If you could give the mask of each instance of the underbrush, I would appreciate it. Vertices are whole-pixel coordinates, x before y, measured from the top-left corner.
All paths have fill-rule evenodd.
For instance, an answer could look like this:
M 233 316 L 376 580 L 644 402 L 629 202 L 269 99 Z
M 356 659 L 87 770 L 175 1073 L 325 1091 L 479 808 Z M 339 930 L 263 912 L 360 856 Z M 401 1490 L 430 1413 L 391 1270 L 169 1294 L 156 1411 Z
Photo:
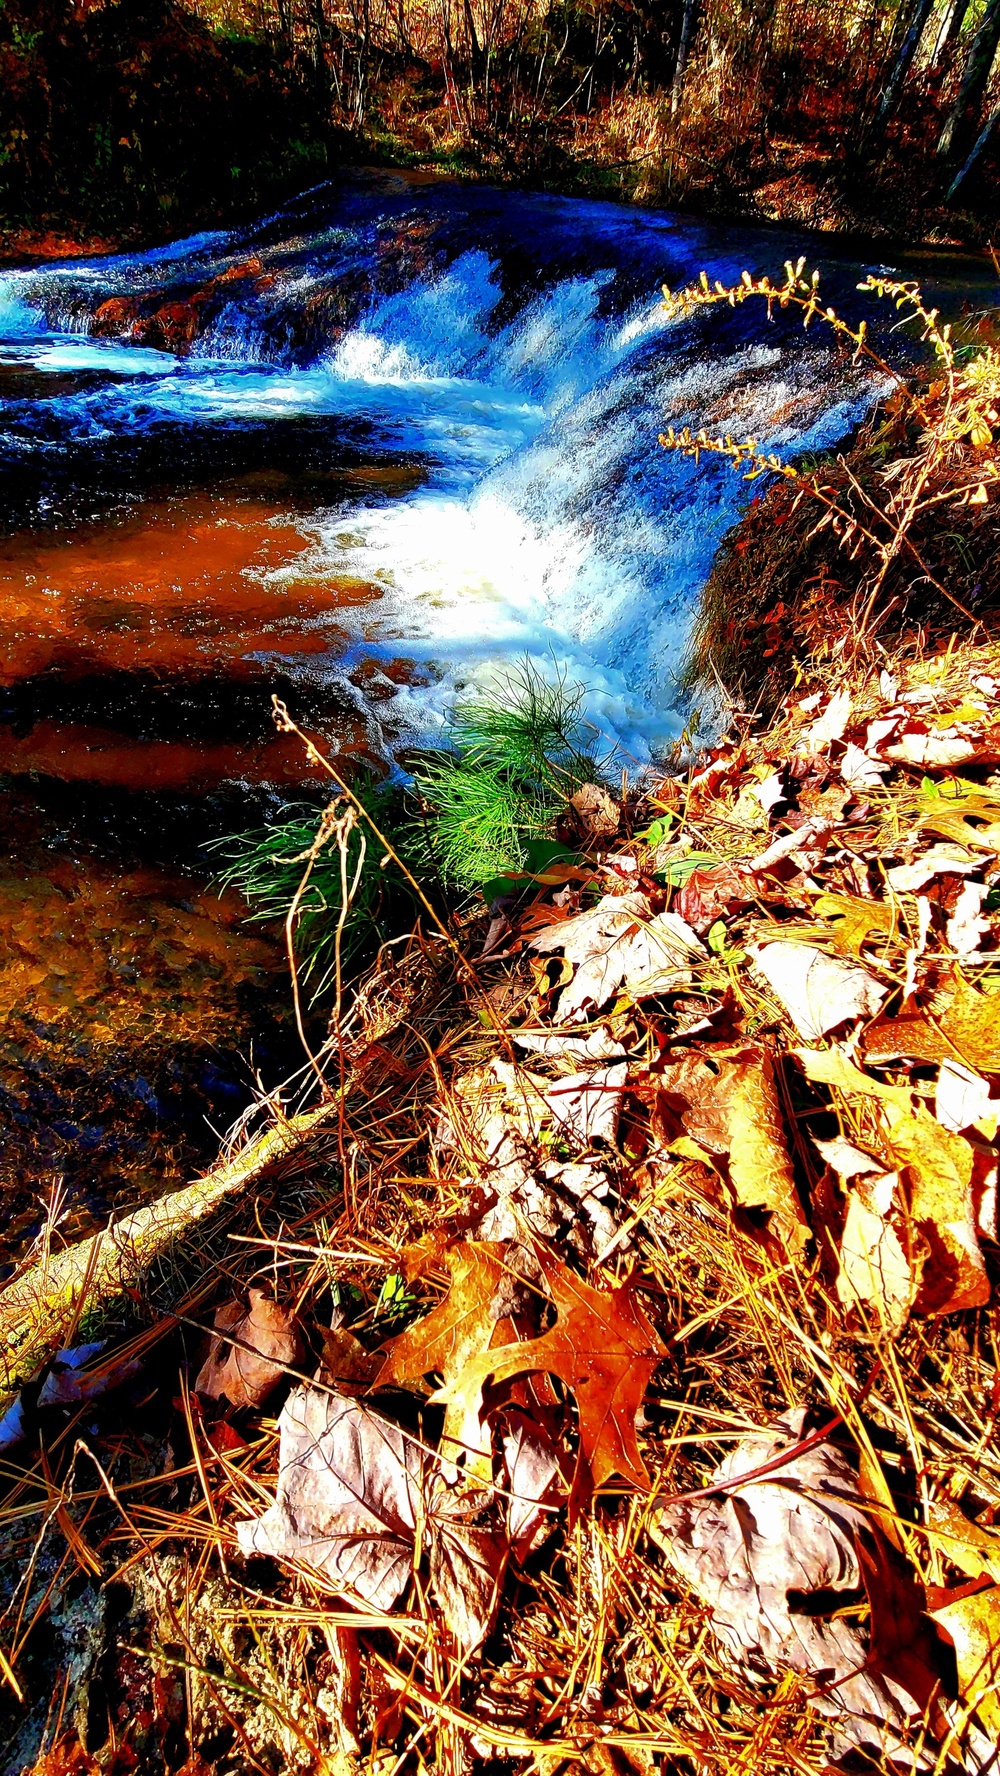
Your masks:
M 985 638 L 995 630 L 1000 597 L 1000 467 L 997 448 L 1000 359 L 994 343 L 980 344 L 985 317 L 976 317 L 976 343 L 961 343 L 926 309 L 917 285 L 870 277 L 860 288 L 890 302 L 933 351 L 934 368 L 905 380 L 873 351 L 863 325 L 854 329 L 821 302 L 817 279 L 803 278 L 801 264 L 787 267 L 784 284 L 745 279 L 731 289 L 698 285 L 667 300 L 676 313 L 695 306 L 759 298 L 769 306 L 799 306 L 805 319 L 832 327 L 838 341 L 896 389 L 875 407 L 849 449 L 805 470 L 760 451 L 756 440 L 670 432 L 660 443 L 694 457 L 706 450 L 723 455 L 749 480 L 764 480 L 766 491 L 754 496 L 740 524 L 724 539 L 702 598 L 688 670 L 689 683 L 720 679 L 738 699 L 773 709 L 798 661 L 919 655 L 931 635 L 953 632 Z

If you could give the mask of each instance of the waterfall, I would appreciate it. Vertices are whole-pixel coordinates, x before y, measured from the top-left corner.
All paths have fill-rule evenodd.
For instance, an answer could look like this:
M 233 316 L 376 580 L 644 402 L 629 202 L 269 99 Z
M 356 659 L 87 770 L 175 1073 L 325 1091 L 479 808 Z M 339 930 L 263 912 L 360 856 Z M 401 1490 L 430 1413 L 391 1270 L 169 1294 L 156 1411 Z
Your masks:
M 277 440 L 300 437 L 324 460 L 414 465 L 408 490 L 342 495 L 308 514 L 309 555 L 266 576 L 276 598 L 307 575 L 367 582 L 371 595 L 339 613 L 328 637 L 282 669 L 318 685 L 341 685 L 360 664 L 408 663 L 370 717 L 386 750 L 438 733 L 456 696 L 523 655 L 586 686 L 588 717 L 641 762 L 681 732 L 686 717 L 678 680 L 698 599 L 718 543 L 749 493 L 723 462 L 704 456 L 698 464 L 660 450 L 656 436 L 669 423 L 729 432 L 791 455 L 833 446 L 860 417 L 875 392 L 872 379 L 836 360 L 828 343 L 753 305 L 668 323 L 658 292 L 707 270 L 712 278 L 775 269 L 803 245 L 792 237 L 618 207 L 374 175 L 320 189 L 248 231 L 199 236 L 165 249 L 5 274 L 0 280 L 0 372 L 32 374 L 27 394 L 4 399 L 0 416 L 0 470 L 43 519 L 71 483 L 92 487 L 94 500 L 133 498 L 192 451 L 223 456 L 237 438 L 266 466 Z M 866 268 L 845 258 L 825 265 L 825 280 L 850 313 L 861 307 L 852 287 Z M 267 673 L 266 647 L 252 658 Z

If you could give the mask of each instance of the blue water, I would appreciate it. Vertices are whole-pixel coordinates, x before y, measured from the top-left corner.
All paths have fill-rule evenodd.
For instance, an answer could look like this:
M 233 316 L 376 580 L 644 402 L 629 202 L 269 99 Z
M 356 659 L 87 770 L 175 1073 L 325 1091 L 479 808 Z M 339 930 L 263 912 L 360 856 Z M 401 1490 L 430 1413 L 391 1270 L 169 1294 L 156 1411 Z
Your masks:
M 668 323 L 658 294 L 707 270 L 714 279 L 770 270 L 816 245 L 790 233 L 712 226 L 684 217 L 580 201 L 367 175 L 313 192 L 251 230 L 197 236 L 169 247 L 0 276 L 0 371 L 25 370 L 40 380 L 0 404 L 0 483 L 20 524 L 66 523 L 132 501 L 197 457 L 204 477 L 237 446 L 265 466 L 290 437 L 308 436 L 310 450 L 351 450 L 355 460 L 419 464 L 420 486 L 401 497 L 346 495 L 309 513 L 309 573 L 369 580 L 373 600 L 339 616 L 327 651 L 281 668 L 335 691 L 362 660 L 409 659 L 417 670 L 370 715 L 378 746 L 389 756 L 410 740 L 438 734 L 456 695 L 524 655 L 587 686 L 590 718 L 641 762 L 681 731 L 687 715 L 678 683 L 694 611 L 720 537 L 734 520 L 748 489 L 716 460 L 691 463 L 659 449 L 656 435 L 669 423 L 755 436 L 764 447 L 792 454 L 834 445 L 860 417 L 876 386 L 786 315 L 769 322 L 756 304 Z M 169 341 L 149 318 L 252 259 L 253 274 L 212 287 L 190 342 Z M 824 288 L 849 314 L 867 312 L 855 284 L 878 260 L 831 259 L 825 242 Z M 96 311 L 111 298 L 136 298 L 142 313 L 105 338 Z

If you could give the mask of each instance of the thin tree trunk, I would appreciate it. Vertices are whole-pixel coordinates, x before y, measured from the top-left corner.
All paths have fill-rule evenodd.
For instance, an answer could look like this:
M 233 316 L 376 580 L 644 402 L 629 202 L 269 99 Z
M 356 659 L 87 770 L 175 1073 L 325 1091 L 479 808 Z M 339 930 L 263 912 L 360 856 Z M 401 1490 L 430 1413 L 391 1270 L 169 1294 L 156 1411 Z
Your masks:
M 900 96 L 906 76 L 918 50 L 928 18 L 934 5 L 934 0 L 918 0 L 907 31 L 893 65 L 878 108 L 877 117 L 879 122 L 884 122 L 894 110 Z
M 683 0 L 681 29 L 671 91 L 671 116 L 675 117 L 680 110 L 685 75 L 698 20 L 699 0 Z
M 967 177 L 981 157 L 1000 117 L 1000 105 L 993 109 L 978 136 L 968 157 L 954 179 L 946 194 L 946 202 L 951 203 Z
M 960 153 L 978 121 L 980 110 L 1000 40 L 1000 0 L 989 0 L 969 52 L 958 97 L 946 121 L 937 146 L 938 155 L 948 158 Z
M 155 1260 L 228 1197 L 260 1179 L 268 1168 L 287 1160 L 339 1105 L 335 1100 L 271 1126 L 228 1161 L 222 1162 L 200 1179 L 136 1211 L 96 1235 L 35 1264 L 0 1289 L 0 1412 L 6 1411 L 20 1388 L 57 1350 L 70 1328 L 78 1323 L 84 1306 L 91 1313 L 121 1299 L 130 1289 L 142 1288 L 145 1274 Z
M 951 50 L 959 38 L 969 7 L 971 0 L 954 0 L 954 4 L 946 14 L 936 40 L 931 60 L 931 68 L 937 70 L 948 57 Z

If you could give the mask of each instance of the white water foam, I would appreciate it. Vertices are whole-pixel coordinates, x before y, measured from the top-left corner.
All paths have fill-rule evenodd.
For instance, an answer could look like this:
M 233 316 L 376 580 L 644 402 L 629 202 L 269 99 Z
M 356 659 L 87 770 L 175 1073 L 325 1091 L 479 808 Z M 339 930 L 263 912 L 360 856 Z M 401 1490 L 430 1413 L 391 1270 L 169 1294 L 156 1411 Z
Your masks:
M 440 733 L 456 696 L 524 656 L 587 687 L 588 717 L 641 763 L 679 733 L 685 720 L 678 681 L 696 601 L 720 537 L 736 517 L 746 491 L 723 463 L 705 456 L 699 465 L 659 450 L 656 434 L 669 422 L 757 437 L 763 447 L 795 452 L 831 444 L 856 420 L 872 391 L 858 375 L 847 400 L 831 401 L 831 386 L 843 387 L 844 373 L 809 342 L 720 346 L 718 329 L 678 327 L 651 294 L 624 311 L 612 301 L 613 269 L 556 278 L 499 327 L 493 319 L 504 290 L 501 265 L 475 248 L 391 294 L 373 299 L 358 322 L 310 364 L 267 359 L 264 304 L 305 299 L 323 284 L 301 263 L 282 269 L 256 305 L 240 287 L 186 360 L 126 344 L 42 333 L 31 273 L 0 280 L 0 330 L 41 368 L 101 368 L 129 378 L 53 400 L 69 435 L 137 431 L 154 424 L 226 426 L 306 418 L 366 423 L 375 449 L 416 454 L 427 472 L 421 489 L 396 501 L 312 518 L 315 544 L 307 559 L 273 577 L 291 584 L 304 573 L 368 579 L 377 595 L 371 605 L 336 614 L 339 631 L 355 617 L 358 628 L 345 658 L 341 644 L 297 669 L 338 679 L 363 657 L 411 659 L 415 674 L 377 714 L 387 747 Z M 147 256 L 112 263 L 117 288 L 156 263 Z M 96 262 L 65 279 L 70 312 L 75 281 L 91 282 L 100 268 Z M 229 244 L 226 237 L 204 237 L 197 251 Z

